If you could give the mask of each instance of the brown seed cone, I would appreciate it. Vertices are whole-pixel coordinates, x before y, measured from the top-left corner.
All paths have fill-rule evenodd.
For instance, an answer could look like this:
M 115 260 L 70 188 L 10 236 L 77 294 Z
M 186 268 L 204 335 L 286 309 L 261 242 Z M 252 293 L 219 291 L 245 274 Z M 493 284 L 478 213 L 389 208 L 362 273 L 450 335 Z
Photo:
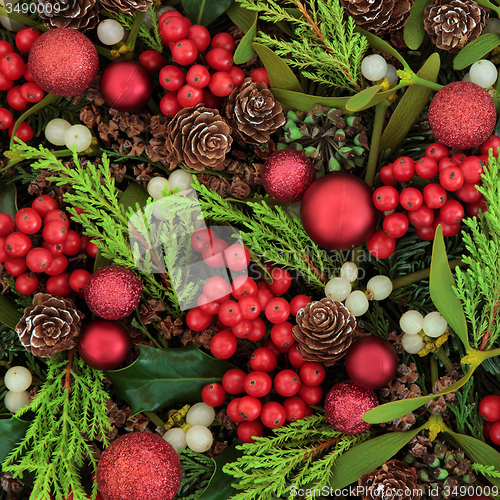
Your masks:
M 324 298 L 319 301 L 312 301 L 297 313 L 296 318 L 297 324 L 293 329 L 293 335 L 299 346 L 299 350 L 307 361 L 323 362 L 326 366 L 331 366 L 338 360 L 343 357 L 353 341 L 354 331 L 356 327 L 356 319 L 341 302 L 332 300 L 328 298 Z
M 225 115 L 233 129 L 233 134 L 237 140 L 249 144 L 258 145 L 268 142 L 272 133 L 285 124 L 286 119 L 280 104 L 274 97 L 264 82 L 252 82 L 251 78 L 246 78 L 240 87 L 235 88 L 228 97 L 225 103 L 224 108 Z
M 424 12 L 424 27 L 431 40 L 438 48 L 453 53 L 457 53 L 469 42 L 477 38 L 483 30 L 489 16 L 489 9 L 485 9 L 472 0 L 434 0 L 431 4 L 425 7 Z
M 99 5 L 96 0 L 35 0 L 35 3 L 38 8 L 38 12 L 45 26 L 49 28 L 59 28 L 63 27 L 83 31 L 93 29 L 99 21 Z
M 232 142 L 231 134 L 232 130 L 226 120 L 220 116 L 218 110 L 205 107 L 202 103 L 197 106 L 181 109 L 169 123 L 167 128 L 166 147 L 170 154 L 174 156 L 178 161 L 188 167 L 198 171 L 203 171 L 208 167 L 216 170 L 220 170 L 219 166 L 225 159 L 226 154 L 230 151 Z
M 404 463 L 396 459 L 392 459 L 373 471 L 362 475 L 358 481 L 358 486 L 362 486 L 364 490 L 361 496 L 362 500 L 373 500 L 377 499 L 392 500 L 420 500 L 421 496 L 420 487 L 415 469 L 407 467 Z
M 392 33 L 403 28 L 410 15 L 411 10 L 414 0 L 341 0 L 341 4 L 352 17 L 357 25 L 363 29 L 378 35 L 383 34 Z
M 70 349 L 76 346 L 84 315 L 76 307 L 72 300 L 45 293 L 37 293 L 34 297 L 32 306 L 25 308 L 24 315 L 16 326 L 16 331 L 22 344 L 30 354 L 42 357 L 52 357 L 59 352 Z
M 135 13 L 140 11 L 143 12 L 147 11 L 152 4 L 154 0 L 100 0 L 100 3 L 104 9 L 105 9 L 116 14 L 124 13 L 122 14 L 134 15 Z

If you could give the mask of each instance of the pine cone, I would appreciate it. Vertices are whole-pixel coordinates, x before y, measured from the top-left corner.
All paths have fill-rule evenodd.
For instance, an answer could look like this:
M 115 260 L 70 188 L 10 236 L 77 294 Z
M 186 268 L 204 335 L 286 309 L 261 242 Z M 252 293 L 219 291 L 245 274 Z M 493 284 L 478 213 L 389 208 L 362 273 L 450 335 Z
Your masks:
M 392 459 L 377 469 L 369 473 L 361 475 L 358 481 L 358 486 L 363 487 L 362 500 L 382 499 L 387 500 L 421 500 L 421 492 L 417 474 L 414 468 L 407 468 L 404 463 L 396 459 Z
M 147 11 L 152 4 L 154 0 L 100 0 L 102 7 L 108 11 L 119 15 L 121 13 L 131 15 L 133 15 L 137 12 L 143 12 Z
M 227 98 L 224 108 L 225 115 L 233 129 L 234 136 L 239 141 L 249 144 L 258 145 L 268 142 L 272 133 L 285 124 L 286 120 L 279 102 L 274 97 L 264 82 L 252 82 L 251 78 L 246 78 L 240 87 L 235 88 Z
M 378 35 L 392 33 L 403 28 L 410 15 L 411 9 L 413 4 L 413 0 L 341 0 L 341 4 L 352 17 L 357 25 L 363 29 Z
M 75 347 L 84 315 L 76 307 L 72 300 L 45 293 L 37 293 L 34 297 L 32 306 L 25 309 L 23 316 L 16 326 L 16 331 L 22 344 L 30 354 L 42 357 L 52 357 L 59 352 Z
M 63 27 L 83 31 L 93 29 L 99 21 L 99 5 L 96 0 L 35 0 L 35 4 L 37 5 L 39 14 L 45 26 L 49 28 L 59 28 Z
M 485 9 L 472 0 L 434 0 L 431 4 L 425 7 L 424 12 L 424 27 L 431 40 L 438 48 L 453 53 L 457 53 L 469 42 L 477 38 L 483 30 L 486 24 L 489 14 L 489 9 Z
M 356 320 L 342 303 L 328 298 L 324 298 L 319 301 L 313 301 L 299 311 L 296 317 L 297 324 L 293 329 L 293 335 L 299 345 L 299 349 L 307 361 L 323 362 L 326 366 L 331 366 L 345 355 L 353 340 L 354 331 L 356 327 Z
M 215 170 L 220 170 L 224 168 L 222 164 L 225 159 L 226 154 L 230 151 L 232 142 L 231 129 L 226 120 L 220 116 L 218 110 L 205 107 L 202 103 L 194 107 L 181 109 L 169 123 L 167 129 L 166 146 L 168 151 L 181 163 L 188 167 L 198 171 L 202 171 L 209 167 Z

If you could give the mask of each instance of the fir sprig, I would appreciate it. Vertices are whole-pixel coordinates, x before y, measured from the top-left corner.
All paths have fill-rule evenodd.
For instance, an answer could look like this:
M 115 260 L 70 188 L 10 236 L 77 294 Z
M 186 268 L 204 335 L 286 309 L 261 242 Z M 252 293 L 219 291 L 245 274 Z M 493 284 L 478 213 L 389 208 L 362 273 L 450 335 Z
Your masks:
M 296 38 L 290 40 L 277 38 L 262 32 L 258 33 L 256 40 L 274 50 L 278 55 L 286 57 L 287 63 L 299 69 L 303 76 L 315 82 L 337 89 L 358 92 L 362 89 L 361 62 L 368 47 L 367 39 L 355 31 L 356 25 L 351 16 L 345 21 L 344 10 L 338 0 L 289 0 L 283 3 L 296 9 L 286 9 L 273 0 L 237 0 L 245 9 L 257 11 L 263 20 L 275 23 L 280 22 L 290 22 L 294 28 Z
M 74 500 L 85 500 L 87 496 L 80 479 L 82 469 L 88 461 L 95 470 L 97 465 L 90 442 L 99 437 L 105 448 L 109 444 L 106 434 L 111 428 L 106 412 L 105 402 L 109 397 L 103 387 L 104 373 L 90 367 L 70 351 L 67 361 L 62 353 L 48 361 L 47 379 L 34 399 L 26 406 L 17 412 L 16 416 L 20 417 L 29 412 L 34 412 L 35 416 L 25 436 L 3 463 L 1 468 L 6 472 L 11 472 L 15 478 L 22 478 L 24 473 L 33 471 L 36 475 L 31 496 L 40 500 L 51 500 L 51 492 L 56 500 L 63 500 L 71 490 Z M 92 498 L 96 497 L 97 489 L 94 484 Z
M 186 500 L 194 500 L 202 494 L 209 479 L 213 474 L 215 469 L 215 464 L 214 460 L 202 454 L 194 452 L 188 449 L 182 449 L 179 457 L 181 462 L 183 475 L 179 490 L 175 498 Z M 192 491 L 193 482 L 196 482 L 196 486 L 198 490 L 186 496 L 187 491 Z
M 492 465 L 485 465 L 476 463 L 472 463 L 474 464 L 471 464 L 471 468 L 474 472 L 483 474 L 484 476 L 494 478 L 500 478 L 500 471 L 496 470 L 494 466 Z
M 472 377 L 461 390 L 456 392 L 456 395 L 458 399 L 458 405 L 449 404 L 448 408 L 455 414 L 456 420 L 455 424 L 458 431 L 462 434 L 469 434 L 481 440 L 484 440 L 483 427 L 483 422 L 478 413 L 478 406 L 474 400 L 474 391 L 472 390 L 474 385 L 474 377 Z
M 306 485 L 308 489 L 319 489 L 328 485 L 332 475 L 332 466 L 337 458 L 354 445 L 366 440 L 369 433 L 353 436 L 345 435 L 335 430 L 322 415 L 317 414 L 274 430 L 274 436 L 255 438 L 255 442 L 236 447 L 245 452 L 237 461 L 224 466 L 223 471 L 240 480 L 232 486 L 241 491 L 230 500 L 269 500 L 275 498 L 289 498 L 292 488 L 300 488 Z M 306 495 L 305 499 L 313 498 Z

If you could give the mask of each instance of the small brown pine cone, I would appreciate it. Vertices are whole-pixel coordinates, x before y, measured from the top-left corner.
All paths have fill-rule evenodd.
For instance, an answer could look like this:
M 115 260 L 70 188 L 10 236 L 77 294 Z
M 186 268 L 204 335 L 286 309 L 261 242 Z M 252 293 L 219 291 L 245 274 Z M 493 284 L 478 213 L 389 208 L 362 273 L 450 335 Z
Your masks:
M 249 144 L 257 145 L 267 143 L 270 139 L 270 135 L 286 123 L 286 119 L 280 104 L 274 97 L 264 82 L 252 82 L 251 78 L 246 78 L 240 87 L 235 88 L 228 97 L 224 106 L 225 115 L 233 129 L 234 136 L 239 141 Z
M 70 349 L 76 346 L 81 327 L 82 320 L 84 316 L 76 307 L 72 300 L 45 293 L 37 293 L 34 297 L 32 306 L 26 308 L 23 316 L 16 326 L 16 331 L 22 344 L 30 354 L 42 357 L 53 357 L 59 352 Z
M 96 0 L 35 0 L 39 15 L 42 20 L 44 25 L 49 28 L 66 28 L 75 29 L 82 31 L 93 29 L 99 21 L 99 5 Z
M 169 123 L 167 128 L 166 147 L 170 154 L 174 156 L 178 161 L 188 167 L 198 171 L 203 171 L 207 167 L 217 170 L 219 165 L 225 160 L 226 154 L 231 150 L 232 139 L 231 135 L 232 129 L 224 118 L 220 116 L 218 110 L 205 107 L 202 103 L 194 107 L 181 109 Z
M 361 496 L 362 500 L 373 500 L 377 499 L 392 500 L 420 500 L 422 497 L 420 486 L 415 468 L 411 467 L 407 467 L 404 463 L 396 459 L 392 459 L 385 463 L 380 467 L 369 473 L 363 474 L 358 480 L 358 486 L 364 487 Z
M 123 13 L 124 14 L 133 15 L 137 12 L 143 12 L 147 11 L 152 4 L 154 0 L 99 0 L 103 8 L 108 11 L 117 14 Z
M 425 7 L 424 12 L 424 27 L 431 40 L 438 48 L 453 53 L 457 53 L 469 42 L 477 38 L 483 30 L 489 16 L 489 9 L 485 9 L 472 0 L 434 0 L 431 4 Z
M 363 29 L 378 35 L 392 33 L 404 27 L 405 24 L 410 15 L 411 9 L 413 4 L 413 0 L 341 0 L 341 4 L 348 13 L 354 19 L 355 23 Z
M 353 341 L 354 331 L 356 327 L 356 319 L 341 302 L 332 300 L 328 298 L 324 298 L 319 301 L 313 301 L 298 312 L 296 318 L 297 324 L 293 329 L 293 335 L 304 358 L 308 361 L 322 362 L 327 366 L 331 366 L 338 360 L 343 357 Z

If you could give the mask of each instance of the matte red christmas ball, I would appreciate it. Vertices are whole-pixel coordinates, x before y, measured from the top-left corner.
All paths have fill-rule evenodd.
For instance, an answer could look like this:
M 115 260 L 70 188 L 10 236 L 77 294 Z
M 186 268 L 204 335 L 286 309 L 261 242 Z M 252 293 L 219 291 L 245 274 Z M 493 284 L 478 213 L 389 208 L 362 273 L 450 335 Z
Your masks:
M 292 149 L 283 149 L 270 155 L 263 165 L 262 174 L 262 184 L 267 193 L 274 199 L 280 202 L 288 203 L 292 203 L 300 201 L 308 187 L 313 183 L 316 177 L 316 172 L 313 163 L 303 152 Z
M 104 500 L 172 500 L 180 487 L 182 471 L 180 460 L 174 448 L 157 434 L 137 432 L 133 432 L 122 436 L 115 440 L 101 455 L 98 463 L 96 475 L 97 486 Z
M 493 133 L 496 122 L 496 109 L 493 99 L 486 90 L 474 83 L 470 82 L 459 81 L 450 83 L 437 92 L 431 102 L 428 113 L 430 126 L 438 141 L 451 148 L 462 150 L 467 150 L 480 145 Z
M 124 318 L 131 314 L 137 306 L 139 304 L 142 290 L 142 283 L 139 277 L 131 271 L 120 266 L 114 265 L 110 265 L 99 269 L 91 275 L 86 284 L 84 292 L 85 301 L 92 312 L 101 318 L 109 320 L 115 320 Z
M 105 102 L 112 108 L 125 112 L 132 112 L 144 107 L 151 97 L 153 90 L 153 82 L 149 71 L 139 61 L 124 59 L 113 62 L 106 67 L 102 73 L 100 80 L 100 92 Z
M 324 248 L 334 250 L 350 250 L 366 242 L 375 230 L 378 214 L 372 202 L 372 191 L 366 183 L 354 175 L 336 171 L 317 180 L 308 188 L 303 197 L 301 204 L 300 218 L 304 228 L 312 240 Z
M 82 92 L 88 88 L 96 76 L 98 69 L 98 55 L 93 43 L 84 35 L 75 29 L 63 28 L 53 28 L 39 36 L 35 41 L 30 49 L 28 63 L 31 74 L 35 82 L 44 90 L 49 93 L 60 96 L 72 96 Z
M 360 339 L 353 343 L 349 349 L 346 356 L 345 361 L 346 370 L 349 377 L 356 385 L 366 389 L 377 389 L 384 386 L 393 379 L 396 374 L 398 365 L 398 356 L 392 344 L 386 340 L 375 336 L 368 336 Z
M 367 411 L 379 405 L 375 392 L 358 386 L 351 381 L 344 381 L 333 386 L 328 393 L 326 397 L 324 406 L 326 419 L 338 431 L 348 435 L 353 435 L 365 432 L 372 425 L 362 420 L 362 415 Z
M 115 369 L 121 365 L 127 358 L 132 348 L 132 340 L 126 328 L 117 322 L 98 319 L 93 321 L 83 328 L 79 335 L 77 348 L 82 359 L 91 367 L 100 370 L 110 370 Z

